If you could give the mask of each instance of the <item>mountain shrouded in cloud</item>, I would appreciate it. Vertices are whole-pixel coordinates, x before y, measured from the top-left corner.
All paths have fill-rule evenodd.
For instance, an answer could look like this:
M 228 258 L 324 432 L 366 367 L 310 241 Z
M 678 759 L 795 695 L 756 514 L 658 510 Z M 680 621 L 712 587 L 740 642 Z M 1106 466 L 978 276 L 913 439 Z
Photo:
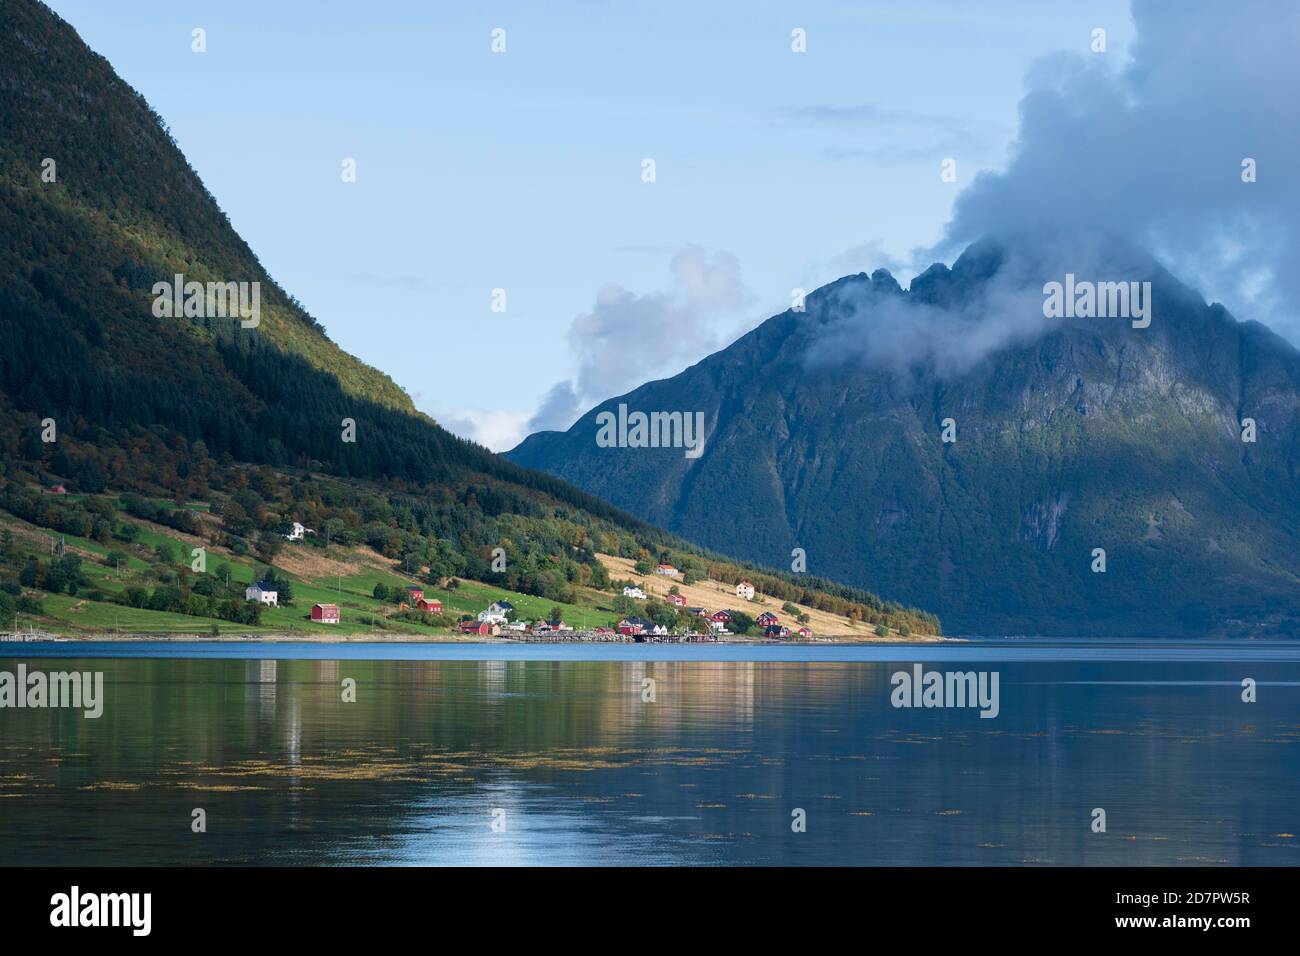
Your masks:
M 1300 11 L 1294 4 L 1139 1 L 1132 6 L 1137 35 L 1127 63 L 1111 52 L 1043 60 L 1028 78 L 1017 139 L 1005 170 L 981 174 L 959 195 L 936 258 L 964 250 L 951 267 L 936 263 L 903 288 L 884 270 L 842 278 L 810 296 L 806 313 L 785 312 L 673 378 L 643 386 L 594 408 L 565 434 L 534 434 L 509 455 L 516 461 L 548 470 L 704 544 L 729 547 L 776 567 L 788 566 L 792 548 L 806 549 L 809 567 L 906 601 L 925 597 L 958 630 L 992 633 L 1115 634 L 1295 633 L 1300 616 L 1300 415 L 1300 353 L 1281 336 L 1300 339 L 1300 188 L 1291 172 L 1300 166 L 1300 62 L 1294 54 Z M 703 411 L 708 435 L 704 456 L 692 461 L 671 449 L 597 448 L 593 416 L 621 404 L 646 411 Z M 1045 283 L 1075 289 L 1075 280 L 1140 291 L 1150 282 L 1150 326 L 1122 317 L 1045 317 Z M 1165 267 L 1231 307 L 1209 304 Z
M 847 285 L 837 296 L 838 307 L 803 355 L 804 367 L 813 375 L 830 366 L 853 364 L 872 370 L 892 371 L 902 377 L 931 374 L 941 381 L 969 370 L 986 357 L 1006 347 L 1027 342 L 1052 330 L 1043 313 L 1043 280 L 1072 274 L 1130 282 L 1156 268 L 1152 258 L 1114 237 L 1081 233 L 1038 237 L 1033 245 L 1021 249 L 984 242 L 971 247 L 951 271 L 940 263 L 932 266 L 917 278 L 918 289 L 942 289 L 945 295 L 906 295 L 888 272 L 877 270 L 870 285 Z M 982 281 L 963 285 L 961 280 L 977 275 Z
M 810 295 L 805 313 L 786 311 L 688 370 L 599 405 L 565 433 L 534 434 L 508 456 L 521 464 L 545 469 L 707 546 L 724 547 L 773 567 L 788 567 L 795 547 L 805 549 L 809 571 L 846 579 L 900 601 L 928 600 L 958 632 L 1141 635 L 1293 633 L 1300 624 L 1300 352 L 1257 322 L 1238 322 L 1131 246 L 1090 236 L 1087 256 L 1068 252 L 1077 245 L 1010 247 L 986 241 L 967 250 L 951 268 L 936 264 L 903 289 L 884 271 L 847 277 Z M 702 458 L 690 461 L 677 449 L 597 447 L 595 416 L 620 404 L 642 411 L 703 411 L 708 437 Z M 1152 322 L 1144 329 L 1128 318 L 1045 318 L 1043 288 L 1068 262 L 1083 281 L 1151 282 Z M 1256 442 L 1243 442 L 1243 420 L 1253 420 Z M 1093 571 L 1098 548 L 1105 552 L 1105 571 Z M 955 442 L 942 440 L 950 419 Z

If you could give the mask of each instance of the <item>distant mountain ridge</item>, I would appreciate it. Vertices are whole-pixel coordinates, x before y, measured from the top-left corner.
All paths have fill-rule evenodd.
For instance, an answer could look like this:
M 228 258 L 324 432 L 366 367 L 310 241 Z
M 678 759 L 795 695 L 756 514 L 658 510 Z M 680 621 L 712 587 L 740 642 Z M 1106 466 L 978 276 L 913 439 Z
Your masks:
M 507 454 L 514 462 L 549 471 L 689 539 L 774 567 L 789 567 L 793 548 L 805 549 L 808 570 L 936 609 L 950 632 L 1067 635 L 1295 634 L 1300 620 L 1300 352 L 1257 322 L 1236 322 L 1220 305 L 1210 305 L 1145 255 L 1120 243 L 1022 244 L 989 240 L 970 247 L 950 268 L 936 263 L 903 290 L 887 271 L 847 276 L 809 295 L 805 312 L 786 311 L 676 376 L 642 386 L 588 411 L 568 432 L 535 433 Z M 1148 329 L 1122 318 L 1045 319 L 1042 282 L 1063 277 L 1072 263 L 1102 275 L 1151 282 L 1156 316 Z M 595 415 L 624 403 L 635 410 L 703 410 L 708 434 L 704 454 L 692 462 L 675 450 L 596 447 Z M 1257 442 L 1242 442 L 1242 420 L 1255 422 Z M 942 441 L 945 419 L 952 419 L 956 442 Z M 1098 548 L 1105 550 L 1105 572 L 1092 570 Z

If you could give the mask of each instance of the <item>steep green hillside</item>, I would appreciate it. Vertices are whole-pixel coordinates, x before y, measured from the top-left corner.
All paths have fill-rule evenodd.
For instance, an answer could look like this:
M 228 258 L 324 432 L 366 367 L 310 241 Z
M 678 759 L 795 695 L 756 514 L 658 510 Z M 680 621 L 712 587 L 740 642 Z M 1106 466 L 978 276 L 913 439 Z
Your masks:
M 145 384 L 162 375 L 181 383 L 220 373 L 209 355 L 213 341 L 227 331 L 167 320 L 150 322 L 151 284 L 179 272 L 198 281 L 259 281 L 262 285 L 262 325 L 247 345 L 267 342 L 338 380 L 343 393 L 390 408 L 414 411 L 409 398 L 386 375 L 361 363 L 330 342 L 313 319 L 271 279 L 185 160 L 163 123 L 142 98 L 116 76 L 108 62 L 85 46 L 68 25 L 31 0 L 3 0 L 0 7 L 0 188 L 3 192 L 0 256 L 9 308 L 59 309 L 91 345 L 107 344 L 110 356 L 145 364 L 134 371 Z M 52 158 L 54 183 L 42 180 L 43 163 Z

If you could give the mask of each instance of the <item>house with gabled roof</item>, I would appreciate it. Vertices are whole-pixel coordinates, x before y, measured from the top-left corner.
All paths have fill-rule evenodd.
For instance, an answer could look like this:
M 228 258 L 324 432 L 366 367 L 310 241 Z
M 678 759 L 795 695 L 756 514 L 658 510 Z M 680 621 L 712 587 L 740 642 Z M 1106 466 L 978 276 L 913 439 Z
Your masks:
M 618 621 L 617 630 L 620 635 L 637 636 L 647 633 L 653 633 L 655 626 L 652 621 L 640 616 L 632 616 Z
M 514 611 L 514 606 L 508 601 L 503 599 L 492 603 L 487 609 L 479 613 L 477 617 L 480 622 L 490 622 L 504 625 L 508 620 L 508 615 Z
M 246 601 L 255 601 L 267 606 L 278 607 L 278 592 L 276 583 L 263 580 L 254 582 L 245 590 Z
M 313 605 L 310 614 L 311 620 L 315 622 L 336 624 L 341 622 L 341 616 L 339 606 L 335 604 L 326 604 L 318 603 Z

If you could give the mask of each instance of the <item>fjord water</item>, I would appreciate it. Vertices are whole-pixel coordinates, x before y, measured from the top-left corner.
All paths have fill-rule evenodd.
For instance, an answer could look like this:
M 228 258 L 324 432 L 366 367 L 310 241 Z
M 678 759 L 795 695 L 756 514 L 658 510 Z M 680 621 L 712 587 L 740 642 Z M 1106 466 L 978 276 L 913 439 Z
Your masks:
M 0 644 L 0 670 L 103 671 L 106 700 L 99 720 L 72 710 L 0 709 L 0 864 L 1061 864 L 1299 864 L 1300 848 L 1300 645 L 1274 642 L 1200 643 L 1006 641 L 907 647 L 764 647 L 58 644 Z M 998 671 L 999 716 L 983 720 L 974 708 L 893 708 L 890 675 L 918 661 L 928 670 Z M 1243 703 L 1241 681 L 1256 680 L 1258 702 Z M 1106 810 L 1106 833 L 1092 832 L 1094 808 Z M 207 832 L 191 832 L 195 808 L 206 811 Z M 346 678 L 356 680 L 356 702 L 341 700 Z M 795 810 L 806 813 L 806 833 L 791 830 Z

